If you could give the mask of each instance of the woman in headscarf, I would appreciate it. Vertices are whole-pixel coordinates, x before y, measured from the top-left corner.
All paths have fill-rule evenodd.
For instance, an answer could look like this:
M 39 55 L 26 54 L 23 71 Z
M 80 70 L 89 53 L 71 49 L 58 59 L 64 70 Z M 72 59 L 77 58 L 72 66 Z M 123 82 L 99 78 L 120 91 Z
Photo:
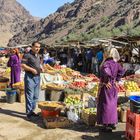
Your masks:
M 112 49 L 104 51 L 104 60 L 102 64 L 101 63 L 100 72 L 101 76 L 100 79 L 100 83 L 98 96 L 97 111 L 97 123 L 104 126 L 103 127 L 101 130 L 107 132 L 111 132 L 113 131 L 111 130 L 116 128 L 115 124 L 116 125 L 118 121 L 117 108 L 117 96 L 118 94 L 117 85 L 116 83 L 118 82 L 125 72 L 124 70 L 118 62 L 120 58 L 118 51 L 114 48 L 112 48 Z
M 21 64 L 19 53 L 18 49 L 11 49 L 11 53 L 7 66 L 10 67 L 11 67 L 11 81 L 10 86 L 12 87 L 13 84 L 17 82 L 20 82 L 20 78 L 21 68 L 20 64 Z

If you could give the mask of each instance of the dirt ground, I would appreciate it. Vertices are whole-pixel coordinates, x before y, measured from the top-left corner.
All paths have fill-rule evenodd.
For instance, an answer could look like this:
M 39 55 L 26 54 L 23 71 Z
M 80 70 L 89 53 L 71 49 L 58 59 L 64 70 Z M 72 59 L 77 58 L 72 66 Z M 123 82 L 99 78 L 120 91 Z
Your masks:
M 59 128 L 55 129 L 46 129 L 44 126 L 42 119 L 40 117 L 39 121 L 33 123 L 26 120 L 25 115 L 25 105 L 20 103 L 8 104 L 5 102 L 5 98 L 3 98 L 3 93 L 0 92 L 0 140 L 123 140 L 124 138 L 125 124 L 123 123 L 119 123 L 116 130 L 111 133 L 101 133 L 99 132 L 97 127 L 89 127 L 83 124 L 76 124 L 70 128 L 60 129 Z M 37 113 L 41 110 L 37 109 Z

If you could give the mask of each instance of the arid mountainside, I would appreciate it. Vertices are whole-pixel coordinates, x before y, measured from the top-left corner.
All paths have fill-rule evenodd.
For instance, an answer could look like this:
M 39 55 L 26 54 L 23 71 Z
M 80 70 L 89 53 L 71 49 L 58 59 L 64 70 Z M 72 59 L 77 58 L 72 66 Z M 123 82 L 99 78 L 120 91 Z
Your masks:
M 35 23 L 29 24 L 20 32 L 10 39 L 9 44 L 7 45 L 12 46 L 19 44 L 26 44 L 30 43 L 35 40 L 39 40 L 46 44 L 52 44 L 61 41 L 66 41 L 69 39 L 71 39 L 88 40 L 94 37 L 106 37 L 116 35 L 128 34 L 133 35 L 139 35 L 140 33 L 140 1 L 138 0 L 76 0 L 72 3 L 69 3 L 65 4 L 61 7 L 54 13 L 43 19 Z
M 0 46 L 4 46 L 7 45 L 8 42 L 11 37 L 19 32 L 28 24 L 32 23 L 34 20 L 34 19 L 24 7 L 15 0 L 0 0 Z

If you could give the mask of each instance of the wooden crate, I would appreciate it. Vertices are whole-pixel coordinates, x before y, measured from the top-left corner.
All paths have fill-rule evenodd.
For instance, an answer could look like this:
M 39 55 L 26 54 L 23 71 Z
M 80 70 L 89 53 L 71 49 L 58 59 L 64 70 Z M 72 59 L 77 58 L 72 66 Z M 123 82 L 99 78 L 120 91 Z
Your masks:
M 65 117 L 51 117 L 49 118 L 44 118 L 43 120 L 46 127 L 47 128 L 61 128 L 70 127 L 73 123 L 73 122 L 69 120 Z
M 0 82 L 0 90 L 3 90 L 7 88 L 8 87 L 8 83 L 10 82 Z
M 94 114 L 88 114 L 83 111 L 81 115 L 83 121 L 86 125 L 91 126 L 95 126 L 96 122 L 96 115 Z

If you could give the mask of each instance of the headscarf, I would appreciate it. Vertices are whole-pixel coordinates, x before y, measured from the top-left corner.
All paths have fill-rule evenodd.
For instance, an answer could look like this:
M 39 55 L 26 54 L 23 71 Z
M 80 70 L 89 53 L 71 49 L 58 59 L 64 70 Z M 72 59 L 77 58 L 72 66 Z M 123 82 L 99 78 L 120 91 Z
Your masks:
M 114 61 L 118 62 L 120 60 L 120 56 L 118 50 L 115 48 L 111 48 L 111 46 L 107 46 L 109 47 L 104 48 L 104 54 L 106 54 L 107 58 L 104 58 L 104 59 L 101 64 L 100 67 L 102 66 L 107 59 L 108 58 L 113 58 Z
M 19 58 L 20 58 L 20 54 L 18 49 L 16 48 L 14 48 L 13 51 L 18 57 Z
M 27 47 L 25 50 L 28 54 L 29 51 L 30 53 L 31 47 Z
M 111 48 L 110 52 L 109 57 L 112 57 L 114 61 L 118 62 L 120 60 L 120 56 L 118 50 L 115 48 Z

